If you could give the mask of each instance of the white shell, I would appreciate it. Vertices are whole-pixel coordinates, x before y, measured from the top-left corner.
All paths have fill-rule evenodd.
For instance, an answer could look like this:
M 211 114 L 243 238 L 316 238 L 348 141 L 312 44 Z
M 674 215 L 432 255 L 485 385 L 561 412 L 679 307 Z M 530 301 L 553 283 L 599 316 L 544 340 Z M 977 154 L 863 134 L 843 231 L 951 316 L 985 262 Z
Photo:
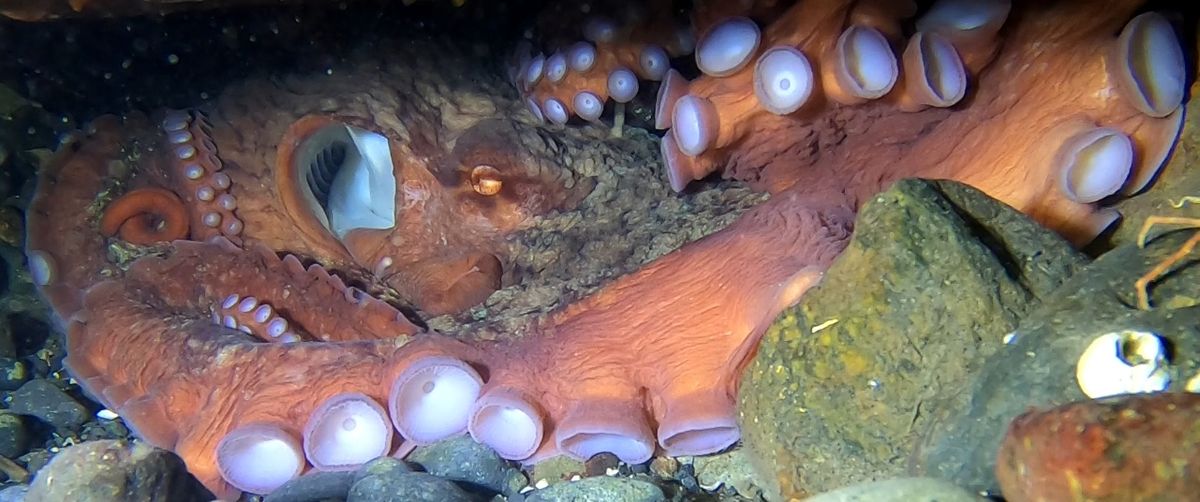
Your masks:
M 1125 330 L 1104 334 L 1094 339 L 1080 357 L 1076 369 L 1077 381 L 1083 393 L 1092 399 L 1124 394 L 1155 392 L 1165 390 L 1169 385 L 1171 380 L 1166 368 L 1166 349 L 1161 339 L 1155 333 L 1133 330 Z

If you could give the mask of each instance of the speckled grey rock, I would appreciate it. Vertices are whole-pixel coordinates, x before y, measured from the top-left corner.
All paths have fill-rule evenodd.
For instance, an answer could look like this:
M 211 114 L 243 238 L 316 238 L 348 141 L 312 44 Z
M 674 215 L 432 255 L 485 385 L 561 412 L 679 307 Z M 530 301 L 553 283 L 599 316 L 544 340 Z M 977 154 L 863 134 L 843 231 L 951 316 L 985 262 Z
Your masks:
M 406 472 L 412 472 L 412 469 L 404 461 L 391 457 L 382 457 L 373 460 L 360 467 L 356 472 L 355 481 L 370 476 L 397 476 Z
M 427 473 L 396 470 L 387 473 L 366 476 L 354 483 L 345 502 L 468 502 L 472 500 L 462 489 L 453 482 Z
M 268 495 L 263 498 L 263 502 L 316 502 L 328 499 L 345 499 L 354 483 L 358 474 L 354 471 L 314 471 L 289 481 Z
M 632 502 L 653 502 L 664 501 L 665 497 L 661 489 L 652 483 L 636 479 L 604 476 L 597 476 L 570 482 L 553 484 L 546 488 L 526 493 L 526 502 L 609 502 L 613 501 Z
M 76 432 L 81 425 L 90 419 L 91 415 L 86 408 L 49 381 L 39 379 L 28 382 L 12 393 L 11 412 L 24 415 L 34 416 L 65 432 Z
M 158 501 L 169 502 L 210 501 L 214 498 L 187 472 L 181 459 L 172 453 L 151 447 L 143 443 L 114 440 L 103 440 L 83 443 L 61 450 L 49 464 L 40 470 L 30 486 L 25 502 L 61 502 Z
M 14 459 L 28 452 L 29 444 L 29 436 L 24 421 L 20 415 L 4 412 L 0 412 L 0 455 L 10 459 Z
M 1193 231 L 1165 235 L 1144 249 L 1124 244 L 1100 257 L 1057 290 L 1043 305 L 1028 314 L 1020 323 L 1007 344 L 987 361 L 975 380 L 963 386 L 963 394 L 972 397 L 963 407 L 946 408 L 920 444 L 913 458 L 914 473 L 951 480 L 969 490 L 999 492 L 994 473 L 998 447 L 1009 422 L 1030 407 L 1047 408 L 1086 398 L 1076 378 L 1076 367 L 1081 355 L 1092 342 L 1105 334 L 1126 331 L 1152 333 L 1160 339 L 1169 357 L 1162 367 L 1171 379 L 1169 391 L 1182 391 L 1200 372 L 1200 266 L 1179 266 L 1151 289 L 1151 310 L 1136 309 L 1135 280 L 1181 246 Z
M 426 446 L 417 448 L 406 459 L 423 467 L 425 471 L 444 478 L 477 485 L 502 494 L 514 494 L 529 484 L 523 474 L 510 463 L 497 455 L 494 450 L 478 443 L 468 436 L 458 436 Z
M 947 481 L 930 478 L 898 478 L 864 483 L 841 488 L 805 499 L 805 502 L 983 502 L 987 500 L 964 490 Z

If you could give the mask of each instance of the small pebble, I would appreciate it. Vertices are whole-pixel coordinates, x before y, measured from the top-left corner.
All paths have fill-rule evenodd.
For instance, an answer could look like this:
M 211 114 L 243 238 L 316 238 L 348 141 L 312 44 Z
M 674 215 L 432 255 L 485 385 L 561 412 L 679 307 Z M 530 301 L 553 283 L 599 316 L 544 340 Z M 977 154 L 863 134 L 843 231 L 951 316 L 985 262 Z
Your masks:
M 608 452 L 603 452 L 593 456 L 585 462 L 585 476 L 590 477 L 606 475 L 615 475 L 617 466 L 620 464 L 619 458 L 613 454 Z M 613 473 L 609 474 L 610 469 Z
M 678 461 L 671 457 L 657 457 L 652 460 L 649 466 L 650 471 L 657 477 L 665 479 L 674 479 L 679 469 L 680 465 Z

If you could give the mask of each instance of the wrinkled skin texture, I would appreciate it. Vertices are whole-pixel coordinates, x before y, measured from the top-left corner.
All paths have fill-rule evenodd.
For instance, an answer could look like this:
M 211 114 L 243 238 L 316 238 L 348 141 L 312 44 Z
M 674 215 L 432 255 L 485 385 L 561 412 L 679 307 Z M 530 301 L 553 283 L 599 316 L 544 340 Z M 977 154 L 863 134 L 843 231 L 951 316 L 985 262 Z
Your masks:
M 556 431 L 585 429 L 624 435 L 674 454 L 704 453 L 671 432 L 736 433 L 733 404 L 738 378 L 759 337 L 778 312 L 809 289 L 846 245 L 858 204 L 896 179 L 913 176 L 951 178 L 973 184 L 1082 244 L 1111 222 L 1096 204 L 1073 202 L 1060 190 L 1061 168 L 1054 159 L 1064 139 L 1099 123 L 1129 134 L 1141 155 L 1132 177 L 1149 177 L 1173 143 L 1182 113 L 1152 119 L 1131 106 L 1107 73 L 1106 58 L 1116 33 L 1136 12 L 1136 3 L 1114 1 L 1102 8 L 1067 2 L 1046 13 L 1022 4 L 987 51 L 969 53 L 970 98 L 953 108 L 900 109 L 898 95 L 848 106 L 825 100 L 784 117 L 757 109 L 744 71 L 727 77 L 700 77 L 687 91 L 710 100 L 722 118 L 717 146 L 693 159 L 668 159 L 666 168 L 700 177 L 716 170 L 773 194 L 726 228 L 677 250 L 553 313 L 531 316 L 518 337 L 432 333 L 361 290 L 430 312 L 459 312 L 505 280 L 502 242 L 535 217 L 577 203 L 591 189 L 588 179 L 553 161 L 576 153 L 548 147 L 544 130 L 505 116 L 523 105 L 504 101 L 496 87 L 439 87 L 418 81 L 435 63 L 417 51 L 390 54 L 381 79 L 372 65 L 358 73 L 252 82 L 231 87 L 212 105 L 187 114 L 97 121 L 94 131 L 64 149 L 44 173 L 30 211 L 28 248 L 34 274 L 68 330 L 68 365 L 82 386 L 153 444 L 177 452 L 195 475 L 221 497 L 236 494 L 217 466 L 217 443 L 238 427 L 262 423 L 296 436 L 325 399 L 350 391 L 386 403 L 392 382 L 413 362 L 430 355 L 455 358 L 482 370 L 484 393 L 504 392 L 529 401 L 543 422 L 542 436 L 529 462 L 562 452 Z M 336 238 L 311 220 L 311 206 L 287 202 L 286 158 L 303 134 L 305 120 L 338 120 L 388 137 L 397 181 L 397 227 Z M 154 246 L 165 253 L 128 263 L 109 260 L 121 239 L 101 237 L 96 210 L 148 186 L 173 190 L 190 213 L 189 241 Z M 190 186 L 179 184 L 180 163 L 159 126 L 187 118 L 208 177 L 219 159 L 238 204 L 230 212 L 243 228 L 207 227 Z M 889 19 L 869 4 L 828 1 L 793 7 L 764 31 L 764 44 L 788 40 L 817 55 L 857 14 Z M 254 297 L 285 319 L 301 343 L 281 344 L 255 326 L 249 336 L 214 322 L 213 314 L 230 294 Z M 466 174 L 483 162 L 500 170 L 504 188 L 499 197 L 478 194 Z M 494 256 L 501 266 L 491 269 L 479 256 Z M 195 242 L 223 232 L 215 242 Z

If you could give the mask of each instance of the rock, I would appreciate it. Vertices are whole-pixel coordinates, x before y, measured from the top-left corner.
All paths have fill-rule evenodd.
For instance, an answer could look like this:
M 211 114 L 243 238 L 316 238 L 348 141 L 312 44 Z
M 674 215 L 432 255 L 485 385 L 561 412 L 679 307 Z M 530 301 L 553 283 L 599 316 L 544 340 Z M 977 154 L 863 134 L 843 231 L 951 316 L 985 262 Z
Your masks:
M 426 472 L 444 478 L 480 486 L 502 494 L 515 494 L 529 484 L 524 474 L 507 461 L 498 456 L 493 450 L 464 435 L 449 439 L 424 447 L 419 447 L 408 456 L 408 460 L 422 466 Z
M 741 496 L 756 500 L 760 498 L 762 491 L 757 485 L 756 476 L 744 449 L 739 448 L 721 454 L 700 456 L 694 457 L 693 463 L 696 478 L 701 488 L 707 491 L 714 491 L 723 486 Z
M 679 463 L 675 458 L 664 456 L 662 457 L 655 457 L 651 462 L 650 467 L 650 471 L 656 476 L 663 479 L 673 479 L 678 471 L 679 467 Z
M 1172 501 L 1193 500 L 1200 489 L 1200 418 L 1200 396 L 1192 393 L 1159 393 L 1075 402 L 1046 411 L 1030 411 L 1013 420 L 1001 445 L 996 475 L 1007 500 L 1051 501 L 1084 500 L 1098 502 L 1136 501 Z
M 453 482 L 430 474 L 418 472 L 403 472 L 398 470 L 390 473 L 367 476 L 354 483 L 345 502 L 470 502 L 471 498 Z
M 530 476 L 530 480 L 531 484 L 536 484 L 543 481 L 550 484 L 566 481 L 578 476 L 582 477 L 586 470 L 584 463 L 565 456 L 557 456 L 538 463 L 533 466 Z
M 697 493 L 701 491 L 698 481 L 695 474 L 695 466 L 690 462 L 690 458 L 681 459 L 680 468 L 676 473 L 675 480 L 678 481 L 684 490 L 689 493 Z
M 0 455 L 9 459 L 14 459 L 28 452 L 30 440 L 28 431 L 21 416 L 12 413 L 0 412 Z
M 355 482 L 369 476 L 397 476 L 406 472 L 412 472 L 412 470 L 405 462 L 395 458 L 389 457 L 382 457 L 373 460 L 363 465 L 356 471 Z
M 287 482 L 263 498 L 263 502 L 316 502 L 328 499 L 345 499 L 356 480 L 357 473 L 353 471 L 312 471 Z
M 31 484 L 25 502 L 56 502 L 69 500 L 75 502 L 126 500 L 135 501 L 210 501 L 214 498 L 188 473 L 182 461 L 173 453 L 151 447 L 143 443 L 114 440 L 81 443 L 60 451 L 48 465 L 39 472 Z
M 1001 446 L 997 474 L 1004 496 L 1010 500 L 1087 500 L 1097 502 L 1111 502 L 1135 500 L 1193 500 L 1200 491 L 1200 422 L 1200 395 L 1189 393 L 1159 393 L 1077 402 L 1045 411 L 1030 411 L 1013 421 Z
M 841 488 L 805 499 L 805 502 L 983 502 L 987 500 L 964 490 L 946 481 L 930 478 L 897 478 L 863 483 Z
M 998 350 L 1021 316 L 1048 295 L 1085 262 L 1083 257 L 1062 239 L 1016 211 L 967 186 L 955 183 L 903 180 L 871 200 L 861 209 L 852 241 L 818 286 L 805 294 L 799 305 L 785 311 L 765 333 L 757 354 L 744 375 L 739 395 L 743 440 L 768 500 L 787 499 L 881 477 L 904 475 L 905 460 L 919 434 L 930 425 L 931 412 L 968 400 L 962 385 Z
M 77 431 L 81 425 L 90 419 L 91 415 L 85 407 L 47 380 L 39 379 L 28 382 L 12 393 L 11 412 L 24 415 L 34 416 L 50 424 L 60 431 L 69 433 Z
M 570 482 L 554 484 L 544 489 L 528 492 L 525 497 L 526 502 L 608 502 L 618 500 L 624 502 L 654 502 L 666 500 L 662 490 L 657 486 L 649 482 L 636 479 L 605 476 L 585 478 Z
M 608 452 L 601 452 L 593 456 L 584 462 L 585 471 L 582 477 L 589 477 L 611 475 L 620 471 L 621 461 L 615 454 Z
M 0 502 L 21 502 L 25 501 L 29 490 L 29 485 L 13 485 L 0 490 Z
M 27 472 L 31 474 L 35 474 L 48 465 L 52 458 L 52 454 L 48 451 L 43 449 L 35 449 L 21 456 L 17 459 L 19 464 L 24 466 Z
M 1170 390 L 1195 389 L 1200 373 L 1200 267 L 1182 267 L 1155 284 L 1152 290 L 1152 310 L 1137 310 L 1134 284 L 1137 278 L 1179 247 L 1192 233 L 1178 232 L 1155 240 L 1145 250 L 1129 244 L 1104 254 L 1057 290 L 1044 304 L 1024 318 L 1006 346 L 991 357 L 974 381 L 962 387 L 971 400 L 962 408 L 945 409 L 913 457 L 914 472 L 950 480 L 972 491 L 998 491 L 994 473 L 996 454 L 1007 424 L 1030 407 L 1051 407 L 1087 398 L 1077 378 L 1077 361 L 1099 339 L 1125 338 L 1120 348 L 1129 354 L 1124 363 L 1115 346 L 1109 344 L 1108 367 L 1099 371 L 1099 382 L 1132 369 L 1130 363 L 1142 368 L 1157 366 L 1156 377 L 1168 377 Z M 1136 352 L 1155 348 L 1165 359 L 1159 363 L 1137 360 Z M 1085 369 L 1098 360 L 1091 358 Z M 1084 382 L 1098 382 L 1090 376 Z

